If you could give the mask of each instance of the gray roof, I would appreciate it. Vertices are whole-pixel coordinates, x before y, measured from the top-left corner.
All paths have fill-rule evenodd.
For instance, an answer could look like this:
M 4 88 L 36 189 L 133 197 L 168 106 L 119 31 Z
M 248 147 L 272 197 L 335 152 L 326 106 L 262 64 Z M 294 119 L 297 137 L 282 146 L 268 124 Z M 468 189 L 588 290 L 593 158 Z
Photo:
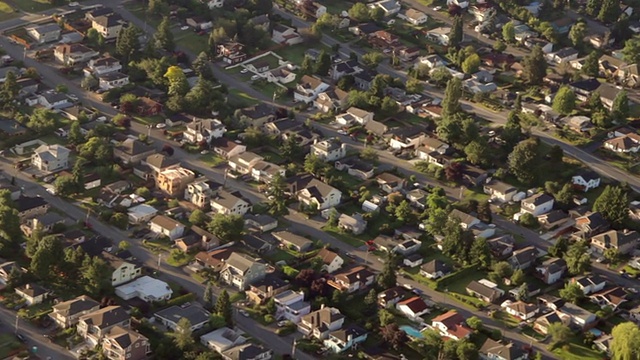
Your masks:
M 239 192 L 229 192 L 222 190 L 218 192 L 216 197 L 211 199 L 211 201 L 216 203 L 228 209 L 233 208 L 239 201 L 243 201 L 248 202 L 244 200 Z
M 262 354 L 268 352 L 272 352 L 272 350 L 268 350 L 263 347 L 262 346 L 250 343 L 246 343 L 238 346 L 233 347 L 223 352 L 224 359 L 235 360 L 251 360 L 256 359 Z
M 233 252 L 227 260 L 227 265 L 236 269 L 243 273 L 249 270 L 257 261 L 253 258 L 247 255 L 241 253 Z
M 0 131 L 8 135 L 12 135 L 18 133 L 26 131 L 26 128 L 22 126 L 17 122 L 11 119 L 1 118 L 0 119 Z
M 486 355 L 496 355 L 500 358 L 507 360 L 520 359 L 526 353 L 522 347 L 516 346 L 512 343 L 500 343 L 488 338 L 482 346 L 479 352 Z
M 80 321 L 84 322 L 102 329 L 109 327 L 122 322 L 131 317 L 122 306 L 109 306 L 80 317 Z
M 200 307 L 195 305 L 181 306 L 175 306 L 175 305 L 168 308 L 162 310 L 155 313 L 154 316 L 162 318 L 166 320 L 177 324 L 182 318 L 187 318 L 190 322 L 192 326 L 204 323 L 209 321 L 210 313 L 206 310 Z
M 49 33 L 55 31 L 61 31 L 61 29 L 59 25 L 54 23 L 55 24 L 49 24 L 38 26 L 29 29 L 32 29 L 41 35 Z
M 89 297 L 85 295 L 81 295 L 73 299 L 54 305 L 53 308 L 57 314 L 61 314 L 65 316 L 69 316 L 83 312 L 100 305 L 100 303 Z
M 59 213 L 52 212 L 48 212 L 48 213 L 41 215 L 40 215 L 35 218 L 39 224 L 41 224 L 44 226 L 48 226 L 53 225 L 57 223 L 64 222 L 65 218 L 58 214 Z
M 312 241 L 302 236 L 292 233 L 288 231 L 279 231 L 272 234 L 275 238 L 282 242 L 286 242 L 300 247 L 305 247 L 311 245 Z
M 451 272 L 451 268 L 449 265 L 442 261 L 435 259 L 431 261 L 426 263 L 421 266 L 421 269 L 427 273 L 432 274 L 433 274 L 439 271 L 443 273 L 444 274 Z

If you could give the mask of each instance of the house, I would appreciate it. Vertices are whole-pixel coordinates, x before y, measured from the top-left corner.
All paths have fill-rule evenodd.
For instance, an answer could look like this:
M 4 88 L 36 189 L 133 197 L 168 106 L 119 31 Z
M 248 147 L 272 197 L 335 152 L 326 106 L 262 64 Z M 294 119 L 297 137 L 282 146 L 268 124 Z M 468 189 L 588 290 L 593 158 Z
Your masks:
M 294 28 L 278 23 L 273 27 L 271 40 L 275 43 L 290 46 L 302 43 L 304 39 Z
M 115 294 L 122 299 L 126 301 L 131 299 L 136 298 L 148 303 L 151 303 L 163 301 L 171 299 L 173 292 L 170 286 L 166 282 L 147 276 L 143 276 L 129 283 L 116 287 Z
M 640 149 L 640 136 L 634 133 L 631 133 L 605 140 L 604 145 L 605 148 L 615 152 L 630 153 L 637 153 Z
M 600 234 L 596 235 L 591 238 L 591 249 L 597 254 L 603 254 L 608 249 L 616 249 L 620 255 L 626 255 L 635 249 L 640 240 L 640 235 L 636 231 L 626 230 L 610 230 Z
M 367 91 L 371 88 L 374 79 L 377 73 L 372 70 L 364 70 L 353 75 L 354 77 L 356 87 L 361 90 Z
M 327 7 L 317 2 L 311 1 L 304 1 L 298 5 L 298 6 L 304 14 L 316 19 L 320 18 L 323 15 L 327 13 Z
M 39 196 L 33 197 L 21 196 L 16 200 L 14 200 L 14 204 L 21 222 L 27 219 L 46 214 L 49 208 L 49 203 L 45 200 Z
M 347 105 L 348 96 L 348 92 L 342 90 L 338 88 L 331 88 L 326 91 L 321 93 L 320 93 L 314 102 L 314 106 L 321 111 L 325 113 L 330 112 L 338 112 L 344 109 Z
M 375 48 L 386 49 L 395 49 L 401 45 L 399 37 L 387 31 L 383 30 L 379 30 L 369 35 L 367 41 L 368 39 L 369 44 Z
M 152 206 L 145 204 L 140 204 L 130 208 L 127 210 L 128 214 L 128 219 L 130 224 L 134 225 L 146 223 L 152 219 L 152 218 L 158 214 L 158 210 Z
M 397 14 L 397 17 L 410 23 L 414 25 L 421 25 L 428 21 L 428 18 L 426 14 L 413 8 L 410 8 Z
M 124 328 L 119 326 L 115 326 L 106 333 L 102 341 L 102 353 L 110 360 L 145 360 L 151 352 L 151 345 L 148 338 L 133 330 Z
M 550 23 L 555 32 L 560 35 L 567 34 L 570 30 L 573 24 L 574 24 L 574 20 L 572 18 L 568 17 L 562 17 Z
M 84 70 L 85 76 L 91 76 L 89 75 L 100 76 L 105 75 L 112 72 L 117 72 L 121 70 L 123 65 L 118 60 L 108 55 L 106 56 L 89 60 L 87 66 Z
M 255 229 L 261 232 L 268 232 L 274 229 L 278 226 L 278 221 L 277 219 L 265 214 L 253 215 L 255 214 L 246 214 L 244 222 L 245 222 L 245 226 Z
M 272 358 L 273 354 L 273 350 L 266 349 L 262 346 L 251 343 L 247 343 L 245 344 L 233 347 L 225 351 L 221 354 L 223 360 L 241 360 L 245 359 L 250 360 L 268 360 Z
M 295 194 L 295 196 L 299 201 L 307 206 L 311 206 L 321 211 L 327 209 L 337 206 L 340 202 L 342 194 L 339 190 L 327 184 L 308 174 L 304 174 L 295 176 L 287 180 L 288 188 L 290 194 Z
M 337 115 L 335 119 L 336 123 L 344 126 L 351 125 L 355 123 L 357 124 L 364 125 L 373 120 L 374 115 L 372 112 L 366 111 L 356 107 L 350 107 L 345 113 Z
M 228 162 L 231 169 L 236 173 L 245 175 L 250 174 L 254 166 L 259 162 L 264 160 L 264 158 L 252 152 L 244 152 L 241 154 L 237 155 L 230 158 Z
M 377 295 L 378 299 L 377 302 L 379 307 L 384 308 L 389 308 L 394 306 L 400 302 L 410 297 L 413 297 L 413 294 L 403 287 L 400 286 L 396 286 L 381 292 Z
M 449 35 L 451 31 L 451 27 L 437 27 L 426 32 L 426 37 L 430 40 L 440 45 L 444 46 L 448 46 L 449 42 Z
M 209 181 L 205 179 L 201 179 L 188 184 L 186 187 L 184 194 L 184 198 L 199 208 L 204 209 L 209 208 L 211 199 L 215 195 L 217 191 L 217 187 L 212 187 Z
M 546 213 L 552 210 L 554 203 L 554 198 L 549 195 L 545 193 L 538 193 L 534 195 L 524 199 L 521 202 L 521 213 L 528 213 L 534 216 L 538 216 Z
M 415 295 L 414 297 L 401 301 L 396 304 L 396 309 L 402 314 L 408 318 L 412 320 L 421 320 L 420 317 L 430 312 L 430 310 L 428 306 L 422 298 Z
M 163 325 L 173 331 L 178 330 L 178 323 L 184 318 L 188 319 L 191 326 L 191 331 L 195 331 L 204 327 L 209 321 L 211 315 L 209 312 L 198 305 L 188 304 L 181 306 L 172 306 L 159 311 L 154 314 L 155 319 L 160 321 L 159 322 Z
M 54 52 L 54 58 L 58 61 L 64 65 L 69 66 L 74 66 L 78 64 L 84 63 L 95 57 L 101 55 L 93 49 L 79 43 L 75 44 L 66 44 L 60 45 L 55 47 Z
M 603 217 L 599 212 L 589 212 L 584 215 L 576 218 L 575 221 L 575 227 L 579 231 L 573 235 L 581 239 L 584 238 L 591 237 L 595 235 L 603 232 L 609 230 L 610 225 Z
M 253 283 L 265 278 L 266 269 L 266 265 L 247 255 L 235 252 L 229 256 L 220 272 L 220 277 L 222 281 L 242 291 L 249 287 Z
M 169 197 L 178 197 L 183 196 L 189 184 L 195 180 L 195 173 L 191 170 L 181 167 L 177 167 L 175 168 L 169 168 L 157 174 L 155 183 L 157 188 Z
M 480 349 L 479 352 L 480 359 L 485 360 L 525 360 L 529 358 L 529 352 L 522 347 L 517 346 L 511 342 L 505 343 L 496 341 L 490 338 L 488 338 L 484 343 Z
M 389 132 L 391 136 L 389 138 L 389 146 L 393 149 L 401 150 L 408 149 L 414 149 L 420 146 L 425 139 L 426 135 L 423 128 L 419 126 L 412 126 L 408 127 L 400 128 L 393 129 Z
M 294 101 L 299 102 L 303 102 L 310 105 L 313 101 L 317 98 L 319 94 L 326 91 L 330 86 L 329 84 L 323 82 L 320 78 L 308 75 L 304 75 L 296 86 L 294 93 Z
M 37 96 L 37 104 L 38 104 L 47 109 L 52 110 L 57 110 L 73 106 L 69 100 L 68 95 L 54 91 L 48 91 Z M 29 103 L 29 99 L 27 99 L 27 103 L 33 106 L 33 104 Z
M 566 222 L 570 219 L 569 214 L 562 210 L 553 210 L 548 213 L 538 216 L 538 221 L 541 226 L 545 229 L 549 230 L 558 227 Z
M 216 352 L 221 353 L 233 347 L 244 344 L 247 340 L 239 330 L 235 330 L 227 327 L 222 327 L 200 337 L 200 342 L 209 349 Z
M 464 230 L 468 230 L 481 222 L 479 219 L 474 216 L 461 211 L 457 209 L 453 209 L 449 215 L 450 218 L 454 218 L 460 220 L 460 225 Z
M 527 246 L 527 247 L 514 251 L 512 255 L 508 260 L 514 269 L 519 269 L 523 270 L 529 268 L 537 258 L 539 254 L 538 250 L 533 246 Z
M 136 109 L 137 113 L 143 116 L 150 116 L 157 115 L 162 112 L 163 108 L 162 103 L 145 96 L 138 98 L 138 108 Z
M 142 269 L 140 265 L 128 262 L 116 256 L 105 251 L 103 251 L 100 257 L 110 266 L 113 270 L 111 274 L 111 285 L 116 286 L 130 281 L 136 278 L 141 275 Z
M 211 198 L 210 205 L 211 208 L 214 213 L 218 213 L 226 215 L 243 215 L 247 213 L 251 208 L 251 204 L 243 199 L 239 192 L 228 192 L 221 189 L 215 196 Z
M 371 9 L 379 8 L 383 10 L 385 17 L 389 17 L 394 15 L 401 11 L 401 3 L 395 0 L 382 0 L 370 4 L 367 6 Z
M 572 116 L 561 119 L 561 123 L 567 126 L 569 129 L 578 133 L 582 133 L 587 132 L 594 127 L 593 123 L 592 123 L 590 118 L 586 116 Z
M 544 335 L 548 335 L 548 328 L 550 324 L 560 323 L 560 324 L 568 326 L 570 323 L 570 316 L 567 315 L 558 311 L 553 311 L 539 317 L 535 320 L 533 325 L 533 329 L 540 333 Z
M 330 332 L 336 331 L 342 328 L 345 318 L 337 308 L 329 307 L 325 307 L 323 303 L 320 309 L 301 317 L 297 327 L 300 332 L 305 335 L 318 339 L 323 339 L 327 338 Z
M 246 151 L 246 146 L 223 137 L 222 138 L 214 139 L 211 144 L 214 152 L 219 155 L 226 159 L 232 158 L 234 156 L 241 154 Z
M 222 8 L 224 5 L 224 0 L 201 0 L 201 2 L 206 2 L 210 10 L 213 10 L 217 8 Z
M 568 48 L 564 48 L 552 53 L 546 54 L 547 61 L 558 64 L 568 63 L 570 61 L 577 59 L 579 54 L 578 50 L 573 48 L 569 47 Z
M 284 66 L 279 68 L 271 70 L 266 73 L 266 80 L 272 83 L 287 84 L 293 82 L 296 78 L 296 73 L 289 70 L 288 66 Z
M 462 171 L 462 178 L 464 183 L 471 187 L 476 187 L 481 185 L 485 183 L 487 178 L 488 178 L 489 174 L 486 170 L 480 168 L 469 164 L 464 164 Z
M 504 291 L 498 288 L 497 285 L 488 281 L 483 279 L 479 281 L 472 281 L 467 285 L 465 289 L 468 294 L 475 297 L 479 298 L 484 301 L 489 303 L 493 303 L 504 295 Z
M 621 304 L 627 301 L 628 294 L 624 289 L 619 286 L 617 286 L 589 295 L 591 302 L 598 304 L 601 308 L 608 307 L 615 311 L 616 311 Z
M 8 262 L 0 263 L 0 286 L 4 288 L 6 284 L 10 282 L 12 278 L 12 271 L 14 274 L 23 274 L 27 271 L 21 267 L 13 261 Z
M 254 234 L 244 234 L 240 240 L 241 244 L 247 248 L 250 251 L 257 254 L 261 254 L 269 251 L 274 247 L 271 243 L 260 237 Z
M 327 249 L 328 248 L 322 248 L 316 256 L 322 260 L 322 265 L 321 270 L 330 274 L 336 271 L 341 268 L 344 263 L 344 259 L 337 254 L 337 253 Z
M 279 274 L 269 273 L 261 280 L 259 280 L 250 285 L 250 287 L 246 294 L 249 301 L 255 304 L 263 304 L 270 298 L 289 289 L 291 285 L 289 281 L 282 279 Z
M 128 138 L 114 148 L 113 151 L 114 158 L 121 160 L 125 164 L 134 164 L 138 163 L 149 156 L 156 152 L 155 146 L 148 145 L 137 139 Z
M 405 180 L 393 174 L 388 172 L 383 173 L 378 175 L 375 179 L 379 186 L 381 190 L 388 194 L 401 190 L 404 186 Z
M 375 168 L 374 166 L 367 162 L 362 161 L 354 157 L 350 157 L 352 158 L 338 160 L 334 163 L 334 167 L 338 170 L 342 171 L 346 170 L 349 175 L 356 177 L 363 180 L 366 180 L 373 177 Z
M 122 29 L 125 23 L 125 22 L 119 14 L 115 13 L 110 13 L 112 14 L 108 14 L 95 17 L 92 21 L 92 27 L 107 41 L 115 40 L 119 33 Z
M 117 72 L 112 72 L 98 76 L 99 84 L 99 88 L 105 90 L 110 90 L 115 88 L 119 88 L 129 84 L 129 76 L 126 74 L 116 71 Z
M 55 23 L 48 24 L 32 27 L 26 28 L 27 34 L 33 38 L 38 44 L 43 44 L 51 42 L 56 41 L 60 38 L 61 33 L 61 29 L 59 25 Z
M 555 283 L 560 280 L 566 271 L 567 267 L 566 263 L 563 259 L 557 258 L 551 258 L 546 260 L 540 265 L 536 267 L 536 275 L 541 278 L 544 283 L 549 285 Z
M 275 318 L 279 320 L 281 319 L 285 319 L 295 324 L 299 323 L 302 316 L 309 314 L 311 311 L 311 303 L 304 301 L 305 295 L 303 291 L 297 292 L 291 290 L 287 290 L 273 296 L 276 308 Z
M 227 248 L 215 250 L 208 252 L 202 251 L 196 254 L 195 259 L 199 264 L 203 266 L 211 269 L 215 272 L 219 272 L 226 262 L 226 261 L 230 256 L 233 252 L 233 251 Z
M 186 22 L 185 20 L 186 25 L 193 27 L 195 30 L 200 31 L 209 29 L 213 27 L 213 25 L 212 21 L 208 20 L 201 16 L 193 16 L 186 18 Z
M 190 252 L 193 250 L 202 250 L 207 251 L 220 245 L 221 241 L 217 236 L 197 226 L 192 225 L 189 233 L 185 236 L 181 238 L 175 239 L 175 246 L 184 252 Z
M 29 283 L 15 288 L 15 293 L 23 299 L 24 299 L 27 306 L 30 306 L 42 303 L 51 293 L 51 291 L 41 286 L 34 283 Z
M 592 189 L 599 187 L 601 178 L 599 174 L 589 170 L 585 170 L 573 176 L 571 182 L 574 188 L 580 191 L 587 192 Z
M 423 264 L 420 268 L 420 275 L 421 275 L 429 279 L 435 279 L 443 277 L 451 273 L 452 269 L 449 265 L 442 261 L 437 259 L 435 259 Z
M 507 202 L 511 201 L 518 191 L 516 187 L 498 180 L 492 179 L 488 179 L 483 186 L 484 193 L 490 195 L 491 199 L 495 201 L 503 202 Z
M 566 303 L 557 311 L 568 316 L 569 316 L 569 321 L 571 326 L 583 330 L 595 324 L 597 317 L 596 315 L 578 306 L 571 303 Z
M 124 328 L 129 328 L 131 323 L 131 317 L 123 307 L 119 306 L 108 306 L 89 313 L 80 317 L 78 322 L 77 329 L 78 334 L 90 345 L 94 346 L 100 343 L 104 336 L 106 336 L 111 329 L 117 326 Z
M 73 299 L 56 304 L 52 306 L 52 311 L 48 316 L 61 328 L 65 329 L 74 326 L 78 323 L 80 317 L 92 312 L 97 311 L 100 307 L 100 303 L 85 295 L 81 295 Z
M 473 332 L 470 328 L 465 325 L 465 320 L 460 314 L 453 310 L 451 310 L 432 319 L 432 327 L 443 336 L 456 340 L 460 340 L 469 337 Z
M 355 235 L 359 235 L 363 233 L 366 229 L 367 225 L 367 221 L 363 219 L 361 214 L 357 213 L 353 215 L 341 214 L 338 219 L 338 227 Z
M 364 71 L 364 70 L 357 60 L 353 59 L 347 60 L 341 60 L 338 62 L 334 62 L 331 66 L 329 72 L 331 80 L 337 82 L 342 78 L 346 76 L 353 76 L 358 74 Z
M 511 300 L 507 300 L 501 304 L 501 308 L 502 308 L 509 314 L 521 320 L 526 321 L 533 318 L 537 315 L 538 311 L 538 306 L 520 301 L 512 302 Z
M 43 144 L 34 150 L 34 153 L 31 158 L 31 165 L 41 171 L 54 172 L 68 167 L 68 161 L 70 150 L 61 145 L 56 144 L 52 145 Z
M 266 122 L 262 127 L 263 132 L 268 135 L 281 136 L 292 130 L 300 128 L 301 124 L 294 119 L 283 118 L 285 119 L 280 119 L 273 121 Z
M 223 62 L 230 65 L 234 65 L 246 60 L 247 55 L 244 51 L 244 45 L 240 43 L 236 42 L 227 42 L 217 46 L 217 54 L 222 57 Z
M 381 30 L 381 28 L 374 23 L 367 23 L 363 24 L 360 24 L 356 26 L 351 27 L 347 30 L 357 36 L 363 36 L 368 35 L 376 31 Z
M 328 338 L 324 340 L 323 344 L 333 353 L 341 353 L 347 351 L 357 345 L 366 341 L 368 334 L 366 330 L 356 325 L 351 324 L 346 327 L 336 331 L 330 332 Z
M 185 226 L 177 221 L 170 218 L 164 215 L 157 215 L 151 219 L 149 228 L 151 231 L 159 236 L 167 236 L 170 240 L 174 240 L 184 235 Z
M 363 266 L 357 266 L 335 275 L 334 280 L 329 280 L 328 284 L 340 291 L 344 291 L 348 293 L 351 293 L 363 290 L 372 285 L 375 279 L 375 274 L 365 267 Z
M 266 33 L 269 29 L 270 25 L 270 20 L 268 15 L 264 14 L 262 15 L 256 16 L 250 19 L 249 18 L 249 23 L 253 25 L 254 27 L 258 27 L 265 31 Z
M 5 138 L 19 136 L 26 134 L 27 130 L 26 128 L 22 126 L 17 122 L 11 119 L 0 118 L 0 134 Z
M 450 149 L 450 145 L 435 138 L 431 137 L 426 137 L 423 141 L 421 146 L 416 149 L 416 154 L 420 160 L 428 160 L 429 156 L 433 153 L 444 154 L 448 153 Z
M 26 223 L 21 226 L 23 231 L 30 237 L 33 230 L 39 227 L 43 233 L 51 233 L 54 229 L 57 224 L 65 225 L 66 218 L 54 212 L 39 215 L 27 220 Z
M 321 141 L 317 141 L 312 144 L 310 149 L 310 153 L 319 158 L 327 162 L 332 162 L 344 158 L 346 155 L 347 149 L 347 145 L 336 138 L 332 138 L 325 140 Z
M 273 237 L 286 247 L 295 251 L 299 253 L 303 253 L 309 251 L 313 246 L 313 241 L 310 240 L 302 236 L 292 233 L 288 231 L 280 231 L 272 233 Z
M 588 295 L 592 293 L 596 293 L 601 291 L 608 283 L 602 278 L 596 275 L 589 275 L 587 276 L 580 276 L 576 278 L 571 279 L 571 282 L 575 283 L 581 288 L 585 295 Z

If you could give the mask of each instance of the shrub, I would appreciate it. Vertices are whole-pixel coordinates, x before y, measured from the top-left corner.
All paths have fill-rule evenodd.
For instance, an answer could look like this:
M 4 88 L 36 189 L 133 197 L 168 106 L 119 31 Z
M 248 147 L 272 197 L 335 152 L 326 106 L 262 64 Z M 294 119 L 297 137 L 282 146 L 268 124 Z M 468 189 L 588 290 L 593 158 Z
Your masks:
M 192 293 L 188 293 L 174 298 L 168 301 L 167 302 L 167 307 L 174 306 L 179 306 L 184 304 L 188 302 L 194 301 L 196 299 L 196 295 Z
M 274 316 L 269 314 L 266 314 L 264 317 L 264 322 L 268 324 L 270 324 L 274 322 L 275 320 Z

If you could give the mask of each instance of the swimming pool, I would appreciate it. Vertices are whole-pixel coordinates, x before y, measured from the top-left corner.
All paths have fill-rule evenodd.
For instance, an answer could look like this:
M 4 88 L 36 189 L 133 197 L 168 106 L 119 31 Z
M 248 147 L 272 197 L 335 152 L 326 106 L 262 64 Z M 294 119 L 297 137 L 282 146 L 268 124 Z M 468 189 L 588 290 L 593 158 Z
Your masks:
M 408 336 L 412 338 L 423 339 L 424 337 L 419 330 L 411 326 L 407 325 L 404 325 L 399 327 L 399 329 L 403 330 Z

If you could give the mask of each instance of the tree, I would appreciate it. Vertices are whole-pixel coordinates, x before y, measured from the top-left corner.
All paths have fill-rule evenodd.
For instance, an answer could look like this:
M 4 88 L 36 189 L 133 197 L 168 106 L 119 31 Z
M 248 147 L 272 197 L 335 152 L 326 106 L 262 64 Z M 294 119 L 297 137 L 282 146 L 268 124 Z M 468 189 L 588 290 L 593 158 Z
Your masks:
M 562 148 L 558 145 L 553 145 L 547 154 L 549 158 L 549 160 L 555 163 L 559 163 L 563 160 L 564 154 L 564 152 Z
M 399 109 L 397 102 L 390 97 L 389 96 L 385 96 L 382 101 L 380 108 L 380 111 L 384 114 L 388 116 L 391 116 L 397 113 Z
M 197 209 L 193 211 L 189 217 L 189 222 L 194 225 L 201 226 L 205 224 L 208 218 L 206 214 L 201 210 Z
M 173 34 L 170 29 L 169 18 L 165 16 L 160 23 L 156 31 L 153 36 L 153 38 L 155 45 L 158 49 L 162 49 L 167 51 L 171 51 L 175 50 L 175 43 L 174 39 Z
M 208 80 L 213 79 L 213 74 L 210 65 L 209 61 L 209 57 L 205 51 L 199 53 L 195 60 L 192 62 L 192 66 L 195 72 L 198 76 Z
M 379 156 L 378 151 L 371 147 L 365 147 L 360 153 L 360 155 L 359 155 L 361 159 L 371 163 L 377 163 Z
M 408 338 L 406 332 L 400 329 L 396 323 L 392 323 L 382 327 L 380 330 L 382 337 L 383 341 L 388 344 L 392 347 L 397 350 L 408 341 Z
M 634 36 L 634 37 L 626 41 L 623 50 L 622 48 L 623 60 L 628 63 L 636 63 L 640 62 L 640 36 Z
M 281 155 L 286 159 L 292 162 L 301 158 L 302 155 L 304 154 L 295 136 L 288 136 L 286 140 L 281 144 L 280 149 Z
M 99 296 L 105 293 L 111 286 L 111 278 L 112 270 L 110 270 L 110 266 L 102 259 L 97 257 L 90 257 L 86 256 L 81 269 L 81 274 L 85 291 L 94 296 Z
M 467 324 L 471 329 L 472 329 L 476 331 L 482 329 L 483 323 L 481 319 L 475 316 L 473 316 L 465 320 Z
M 507 45 L 505 43 L 498 39 L 494 44 L 493 47 L 494 50 L 498 52 L 502 52 L 506 50 L 507 49 Z
M 507 43 L 514 43 L 515 41 L 515 27 L 512 21 L 510 21 L 504 25 L 502 29 L 502 36 L 503 40 Z
M 449 35 L 449 39 L 448 46 L 451 48 L 458 49 L 463 39 L 463 16 L 454 16 L 453 23 Z
M 598 52 L 594 50 L 586 57 L 583 65 L 580 71 L 584 75 L 592 77 L 598 76 L 599 69 L 599 65 L 598 61 L 600 56 Z
M 569 38 L 574 46 L 579 48 L 583 46 L 584 39 L 587 33 L 587 28 L 585 22 L 576 22 L 571 28 L 569 34 Z
M 524 273 L 521 269 L 517 269 L 513 271 L 513 273 L 510 278 L 512 284 L 518 286 L 524 283 L 525 278 L 525 274 Z
M 614 248 L 609 248 L 604 251 L 603 256 L 609 263 L 613 263 L 617 262 L 620 258 L 621 255 L 618 249 Z
M 120 212 L 117 212 L 112 214 L 109 220 L 110 224 L 117 227 L 121 229 L 127 229 L 129 224 L 128 220 L 128 216 L 124 213 Z
M 184 351 L 189 348 L 194 344 L 194 340 L 192 336 L 192 331 L 191 329 L 192 325 L 188 318 L 182 317 L 178 322 L 176 326 L 175 331 L 170 335 L 175 339 L 173 339 L 175 344 L 179 349 Z
M 305 55 L 300 70 L 303 75 L 309 75 L 313 74 L 314 65 L 314 60 L 309 56 Z
M 326 171 L 328 167 L 327 163 L 321 158 L 312 153 L 311 153 L 306 156 L 304 163 L 304 170 L 316 176 L 318 176 Z
M 221 316 L 225 319 L 225 324 L 229 327 L 233 327 L 233 309 L 228 292 L 224 289 L 216 301 L 215 309 L 215 313 Z
M 116 53 L 121 56 L 121 60 L 123 64 L 128 64 L 132 58 L 135 53 L 140 47 L 139 39 L 138 38 L 140 34 L 140 30 L 135 26 L 130 24 L 122 29 L 118 34 L 116 41 Z
M 64 250 L 62 244 L 58 238 L 54 236 L 44 236 L 38 245 L 37 249 L 31 259 L 30 268 L 31 272 L 37 277 L 41 279 L 49 279 L 56 276 L 64 260 Z
M 456 353 L 457 359 L 462 360 L 474 360 L 478 358 L 478 350 L 475 344 L 466 339 L 464 339 L 457 342 Z
M 336 28 L 338 26 L 340 19 L 338 15 L 329 13 L 325 13 L 319 17 L 316 21 L 316 25 L 324 29 L 328 29 L 332 30 Z
M 383 289 L 387 289 L 392 287 L 396 285 L 397 281 L 396 272 L 396 268 L 397 264 L 396 258 L 393 254 L 389 254 L 386 259 L 382 272 L 378 275 L 377 280 L 378 285 Z
M 564 253 L 567 251 L 569 246 L 568 239 L 564 237 L 560 237 L 552 246 L 550 246 L 548 250 L 549 254 L 555 257 L 563 257 Z
M 636 324 L 632 322 L 625 322 L 617 325 L 612 329 L 611 333 L 612 337 L 610 347 L 612 354 L 612 358 L 615 360 L 637 360 L 640 353 L 640 330 Z
M 628 198 L 627 194 L 622 187 L 608 185 L 603 192 L 596 200 L 593 206 L 593 210 L 600 213 L 606 220 L 610 222 L 616 227 L 622 226 L 625 222 L 628 216 Z
M 63 176 L 58 176 L 55 180 L 53 184 L 55 192 L 57 195 L 65 197 L 75 193 L 77 189 L 76 183 L 71 176 L 65 175 L 61 175 Z
M 396 206 L 394 214 L 396 218 L 400 221 L 404 223 L 407 223 L 410 219 L 412 217 L 413 213 L 411 206 L 408 201 L 404 200 L 397 206 Z
M 384 18 L 385 14 L 384 10 L 382 8 L 378 7 L 374 7 L 374 8 L 369 9 L 369 16 L 371 19 L 372 20 L 377 22 L 381 21 Z
M 375 289 L 371 289 L 367 295 L 364 300 L 364 303 L 369 306 L 375 306 L 377 303 L 377 293 Z
M 536 217 L 529 213 L 524 213 L 519 219 L 519 223 L 523 226 L 531 229 L 536 228 L 539 224 L 539 223 Z
M 573 200 L 574 190 L 571 184 L 567 183 L 554 195 L 556 202 L 562 210 L 563 209 L 568 210 L 571 206 Z
M 477 237 L 473 242 L 469 252 L 469 256 L 472 260 L 483 268 L 487 268 L 490 264 L 491 260 L 491 255 L 489 247 L 486 239 L 482 237 Z
M 381 309 L 378 313 L 378 318 L 379 322 L 382 327 L 386 326 L 395 322 L 395 318 L 394 314 L 389 311 L 385 309 Z
M 163 15 L 167 13 L 169 8 L 167 4 L 164 0 L 149 0 L 148 4 L 147 13 L 151 15 Z
M 559 290 L 560 297 L 564 300 L 574 304 L 578 304 L 578 303 L 584 296 L 584 292 L 577 283 L 573 282 L 569 282 L 563 287 L 565 288 Z
M 530 85 L 541 85 L 546 74 L 547 64 L 544 58 L 544 55 L 541 48 L 536 45 L 532 50 L 531 54 L 525 57 L 523 63 L 523 77 L 526 83 Z
M 87 31 L 85 39 L 89 45 L 90 46 L 96 48 L 102 48 L 104 45 L 105 39 L 96 29 L 92 28 L 91 28 Z
M 326 76 L 328 73 L 331 67 L 331 57 L 329 53 L 323 50 L 322 50 L 318 56 L 318 57 L 315 64 L 314 71 L 317 74 L 321 76 Z
M 472 54 L 463 61 L 461 66 L 463 71 L 467 74 L 471 74 L 477 72 L 481 64 L 481 60 L 478 54 Z
M 242 216 L 238 215 L 230 215 L 216 214 L 208 225 L 208 230 L 221 239 L 224 243 L 239 239 L 242 234 L 244 227 L 244 222 Z
M 534 167 L 536 160 L 537 143 L 533 140 L 526 140 L 528 141 L 523 141 L 516 145 L 508 157 L 509 169 L 521 183 L 529 184 L 533 183 L 535 176 Z
M 508 262 L 504 261 L 501 261 L 496 263 L 492 266 L 493 271 L 491 272 L 496 275 L 495 276 L 496 278 L 501 280 L 506 278 L 510 278 L 513 274 L 513 270 L 511 266 Z
M 56 128 L 57 124 L 55 114 L 50 110 L 42 108 L 39 108 L 34 110 L 27 123 L 27 127 L 39 134 L 43 134 L 51 132 Z
M 269 213 L 276 216 L 288 214 L 288 210 L 286 204 L 286 198 L 285 194 L 286 190 L 286 184 L 285 180 L 280 173 L 276 173 L 271 182 L 267 191 L 269 209 Z
M 187 80 L 186 76 L 180 67 L 176 66 L 170 66 L 164 76 L 167 80 L 169 84 L 168 89 L 168 94 L 171 96 L 175 95 L 182 96 L 186 95 L 189 90 L 189 84 Z
M 550 336 L 551 336 L 552 342 L 556 345 L 563 343 L 569 340 L 572 335 L 572 333 L 568 326 L 564 325 L 559 322 L 555 323 L 548 324 L 547 331 Z
M 620 5 L 619 1 L 615 0 L 603 0 L 602 5 L 598 14 L 597 19 L 605 23 L 610 23 L 615 22 L 618 18 L 620 14 Z
M 0 101 L 5 108 L 16 99 L 20 89 L 17 82 L 17 78 L 13 71 L 8 71 L 5 77 L 5 81 L 2 85 L 0 92 Z
M 462 109 L 459 101 L 462 95 L 462 83 L 460 79 L 454 77 L 449 80 L 446 87 L 444 97 L 442 101 L 442 114 L 443 118 L 447 118 L 462 111 Z
M 6 201 L 0 204 L 0 237 L 8 240 L 13 243 L 18 244 L 22 241 L 22 232 L 20 229 L 20 219 L 17 211 L 10 203 Z M 0 194 L 4 194 L 8 193 L 8 190 L 1 190 Z
M 489 163 L 489 153 L 490 153 L 488 145 L 484 138 L 478 138 L 480 139 L 470 142 L 464 149 L 465 153 L 468 161 L 475 165 L 481 165 Z
M 416 94 L 422 93 L 424 90 L 424 86 L 422 81 L 418 79 L 414 78 L 409 78 L 407 81 L 406 85 L 406 89 L 407 93 Z
M 589 270 L 591 266 L 591 261 L 589 253 L 587 251 L 587 246 L 582 242 L 577 242 L 569 246 L 564 258 L 564 259 L 567 264 L 567 268 L 570 274 L 575 275 L 583 274 Z
M 628 95 L 626 90 L 620 90 L 617 94 L 613 101 L 611 114 L 614 118 L 619 121 L 626 120 L 629 116 L 629 104 Z
M 379 52 L 375 51 L 371 52 L 369 52 L 363 55 L 361 60 L 364 65 L 371 68 L 375 68 L 381 63 L 384 58 L 383 54 Z M 356 5 L 361 4 L 363 3 L 356 3 Z
M 349 17 L 359 22 L 365 22 L 369 20 L 370 18 L 369 10 L 365 4 L 363 3 L 355 3 L 348 11 Z
M 558 91 L 555 97 L 554 97 L 552 106 L 554 110 L 561 114 L 566 115 L 570 114 L 574 110 L 575 106 L 576 97 L 574 92 L 567 86 L 562 86 Z
M 602 0 L 588 0 L 587 2 L 586 9 L 586 13 L 592 17 L 596 18 L 600 10 Z

